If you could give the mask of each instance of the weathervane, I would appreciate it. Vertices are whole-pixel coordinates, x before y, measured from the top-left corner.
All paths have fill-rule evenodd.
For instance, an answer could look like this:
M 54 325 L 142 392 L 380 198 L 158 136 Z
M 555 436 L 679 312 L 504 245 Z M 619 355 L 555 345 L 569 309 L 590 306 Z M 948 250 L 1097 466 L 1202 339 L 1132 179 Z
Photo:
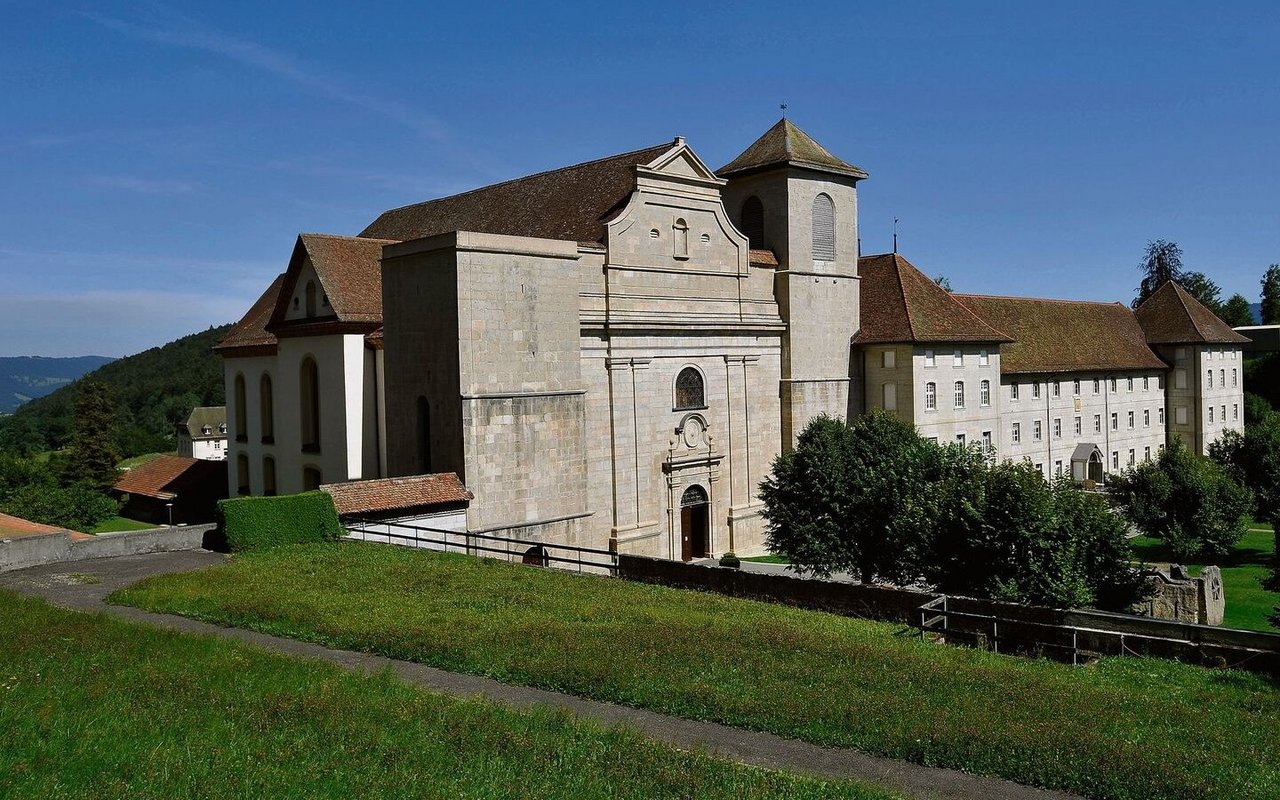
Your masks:
M 786 116 L 786 113 L 788 106 L 785 102 L 780 104 L 780 108 L 782 112 L 782 115 L 785 120 Z
M 893 218 L 893 248 L 892 252 L 896 254 L 898 251 L 898 237 L 897 230 L 898 218 Z

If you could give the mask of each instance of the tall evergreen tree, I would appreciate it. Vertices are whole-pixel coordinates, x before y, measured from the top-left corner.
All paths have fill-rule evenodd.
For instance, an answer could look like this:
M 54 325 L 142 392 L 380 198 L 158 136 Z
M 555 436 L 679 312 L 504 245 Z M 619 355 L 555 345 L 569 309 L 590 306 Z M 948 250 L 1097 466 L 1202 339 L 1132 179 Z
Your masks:
M 1265 325 L 1280 324 L 1280 264 L 1271 264 L 1266 271 L 1262 280 L 1261 323 Z
M 1182 261 L 1182 252 L 1176 243 L 1160 239 L 1148 242 L 1143 261 L 1138 267 L 1143 276 L 1137 290 L 1138 294 L 1132 304 L 1136 308 L 1168 280 L 1183 282 L 1185 276 Z
M 1230 326 L 1236 327 L 1256 324 L 1254 320 L 1250 302 L 1242 295 L 1237 293 L 1232 295 L 1221 307 L 1218 312 L 1219 317 Z
M 67 469 L 67 477 L 72 482 L 84 482 L 103 489 L 108 488 L 115 483 L 119 458 L 114 445 L 114 429 L 115 411 L 107 385 L 94 377 L 81 378 L 75 405 L 71 454 Z

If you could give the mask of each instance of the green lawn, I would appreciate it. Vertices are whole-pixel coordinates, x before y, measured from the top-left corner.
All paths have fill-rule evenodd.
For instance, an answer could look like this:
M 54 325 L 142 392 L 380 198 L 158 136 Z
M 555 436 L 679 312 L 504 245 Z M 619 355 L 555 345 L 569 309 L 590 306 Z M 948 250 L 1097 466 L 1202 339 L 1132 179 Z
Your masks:
M 119 516 L 106 519 L 86 532 L 95 534 L 102 533 L 141 530 L 151 529 L 157 527 L 152 524 L 134 520 Z
M 78 614 L 0 591 L 0 619 L 4 619 L 5 645 L 0 651 L 0 797 L 78 798 L 269 797 L 577 798 L 724 797 L 890 800 L 890 795 L 844 783 L 826 783 L 677 752 L 623 729 L 608 730 L 545 708 L 522 713 L 474 700 L 459 700 L 418 690 L 387 674 L 365 678 L 319 662 L 294 660 L 215 638 L 162 631 L 93 615 Z
M 1153 660 L 1108 659 L 1087 669 L 925 643 L 896 626 L 720 596 L 374 544 L 332 543 L 241 554 L 224 565 L 200 572 L 151 579 L 115 595 L 113 600 L 347 648 L 378 652 L 456 670 L 841 746 L 1075 791 L 1096 798 L 1276 797 L 1280 795 L 1280 690 L 1264 677 Z
M 790 560 L 786 557 L 775 555 L 764 555 L 760 556 L 745 557 L 740 560 L 744 561 L 757 562 L 762 563 L 789 564 Z
M 1280 594 L 1263 589 L 1259 581 L 1268 574 L 1275 547 L 1275 538 L 1268 525 L 1265 530 L 1250 530 L 1238 543 L 1232 556 L 1218 564 L 1222 571 L 1225 597 L 1224 626 L 1228 627 L 1279 633 L 1268 621 L 1268 617 L 1280 603 Z M 1143 536 L 1132 539 L 1135 557 L 1149 563 L 1166 563 L 1175 560 L 1162 540 Z M 1193 576 L 1198 575 L 1204 564 L 1186 564 Z M 1265 527 L 1251 522 L 1251 527 L 1260 528 Z

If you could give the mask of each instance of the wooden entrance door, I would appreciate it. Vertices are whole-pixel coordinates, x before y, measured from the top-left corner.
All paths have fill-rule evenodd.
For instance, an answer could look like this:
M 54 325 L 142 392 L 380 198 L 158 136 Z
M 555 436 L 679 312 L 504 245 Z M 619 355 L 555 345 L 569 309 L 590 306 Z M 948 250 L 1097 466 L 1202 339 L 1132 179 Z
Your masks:
M 699 486 L 694 485 L 687 488 L 681 499 L 681 559 L 687 562 L 695 558 L 704 558 L 708 555 L 709 531 L 709 502 L 705 491 Z

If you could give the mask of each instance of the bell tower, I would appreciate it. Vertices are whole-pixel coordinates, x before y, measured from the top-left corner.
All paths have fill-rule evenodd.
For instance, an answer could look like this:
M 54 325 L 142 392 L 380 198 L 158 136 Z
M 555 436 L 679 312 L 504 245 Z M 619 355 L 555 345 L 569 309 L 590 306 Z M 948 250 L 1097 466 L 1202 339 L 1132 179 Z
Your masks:
M 771 250 L 779 263 L 774 292 L 781 317 L 788 327 L 783 343 L 780 395 L 784 448 L 790 448 L 811 418 L 823 413 L 845 419 L 850 414 L 851 392 L 851 339 L 859 328 L 857 182 L 868 177 L 865 171 L 833 155 L 784 117 L 728 165 L 716 172 L 728 182 L 724 190 L 725 206 L 736 225 L 749 239 L 751 250 Z

